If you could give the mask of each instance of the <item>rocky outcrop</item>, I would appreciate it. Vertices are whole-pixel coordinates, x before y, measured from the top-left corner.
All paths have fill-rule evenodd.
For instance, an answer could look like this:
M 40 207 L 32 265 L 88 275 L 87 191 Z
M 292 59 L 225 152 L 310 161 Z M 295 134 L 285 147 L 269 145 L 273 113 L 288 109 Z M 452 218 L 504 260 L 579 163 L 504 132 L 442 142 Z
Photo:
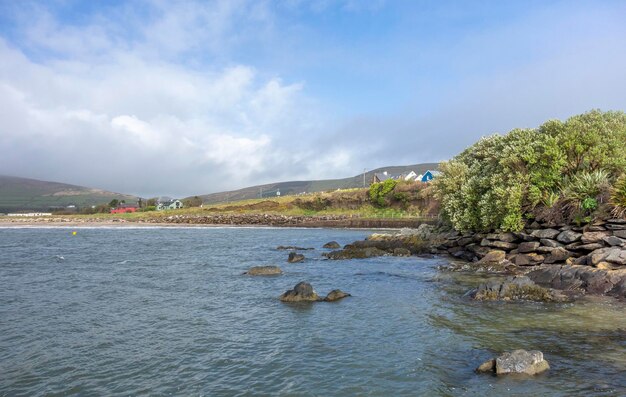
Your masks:
M 359 247 L 351 247 L 346 249 L 334 251 L 327 253 L 321 254 L 331 260 L 359 259 L 364 259 L 373 257 L 390 255 L 389 252 L 373 247 L 357 248 Z
M 608 295 L 623 299 L 626 298 L 626 269 L 622 268 L 618 270 L 603 269 L 589 266 L 577 265 L 543 265 L 526 274 L 527 276 L 537 284 L 541 286 L 568 291 L 577 291 L 595 295 Z
M 251 268 L 243 274 L 254 276 L 261 276 L 278 275 L 282 274 L 282 270 L 277 266 L 256 266 Z
M 336 249 L 341 248 L 340 244 L 335 241 L 331 241 L 323 245 L 323 248 L 330 249 Z
M 326 297 L 325 296 L 324 301 L 328 302 L 332 302 L 351 296 L 350 294 L 342 291 L 338 289 L 335 289 L 328 293 Z
M 542 373 L 550 368 L 549 364 L 544 358 L 542 352 L 538 351 L 515 350 L 511 352 L 506 352 L 494 359 L 489 360 L 478 367 L 476 371 L 480 373 L 491 373 L 499 376 L 511 374 L 520 374 L 532 376 Z
M 288 260 L 287 258 L 288 263 L 296 263 L 304 261 L 305 257 L 303 254 L 300 254 L 295 252 L 291 252 L 290 254 L 289 252 Z
M 486 301 L 500 300 L 505 301 L 519 301 L 519 300 L 548 302 L 549 301 L 562 301 L 567 299 L 564 296 L 552 290 L 541 287 L 536 284 L 527 276 L 515 276 L 509 277 L 504 280 L 490 281 L 478 287 L 477 289 L 470 292 L 470 296 L 475 300 Z
M 314 248 L 307 248 L 295 246 L 281 246 L 283 245 L 276 247 L 276 250 L 282 250 L 297 251 L 314 250 Z
M 302 281 L 295 285 L 293 289 L 287 291 L 280 296 L 279 299 L 284 302 L 311 302 L 320 301 L 321 299 L 315 291 L 310 283 Z
M 297 284 L 293 289 L 287 291 L 280 296 L 279 299 L 284 302 L 333 302 L 351 296 L 350 294 L 337 289 L 330 291 L 325 298 L 321 298 L 315 291 L 310 283 L 303 281 Z

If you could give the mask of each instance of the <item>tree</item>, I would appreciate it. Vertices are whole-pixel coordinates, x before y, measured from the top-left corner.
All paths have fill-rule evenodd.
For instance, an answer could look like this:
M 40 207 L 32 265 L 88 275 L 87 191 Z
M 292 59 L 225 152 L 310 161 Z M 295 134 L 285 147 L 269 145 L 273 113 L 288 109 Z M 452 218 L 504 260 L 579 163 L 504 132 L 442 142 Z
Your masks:
M 114 199 L 110 201 L 109 206 L 109 207 L 113 208 L 117 208 L 119 204 L 119 200 L 115 199 Z

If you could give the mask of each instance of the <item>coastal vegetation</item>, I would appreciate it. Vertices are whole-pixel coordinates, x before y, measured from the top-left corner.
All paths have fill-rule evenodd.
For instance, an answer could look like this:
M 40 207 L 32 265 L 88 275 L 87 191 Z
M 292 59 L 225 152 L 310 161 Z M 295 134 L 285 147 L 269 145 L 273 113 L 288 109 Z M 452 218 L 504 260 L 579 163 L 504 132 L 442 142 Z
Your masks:
M 530 221 L 582 222 L 607 213 L 623 216 L 626 210 L 626 115 L 622 112 L 605 112 L 594 110 L 563 121 L 551 120 L 534 129 L 515 129 L 504 135 L 494 135 L 483 138 L 440 167 L 442 173 L 434 182 L 435 195 L 440 202 L 442 218 L 448 221 L 455 229 L 463 231 L 485 231 L 499 229 L 505 231 L 519 231 Z

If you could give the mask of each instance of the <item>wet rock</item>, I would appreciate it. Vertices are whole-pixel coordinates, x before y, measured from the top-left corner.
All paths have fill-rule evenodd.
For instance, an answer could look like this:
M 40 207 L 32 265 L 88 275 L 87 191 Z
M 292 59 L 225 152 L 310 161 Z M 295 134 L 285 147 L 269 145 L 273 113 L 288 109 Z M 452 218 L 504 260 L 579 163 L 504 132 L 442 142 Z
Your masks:
M 531 241 L 533 242 L 526 242 L 520 243 L 518 247 L 518 251 L 519 253 L 523 253 L 534 252 L 540 245 L 540 243 L 535 241 Z
M 571 230 L 568 230 L 561 232 L 556 238 L 557 241 L 567 244 L 575 242 L 581 239 L 582 235 L 582 234 Z
M 335 241 L 332 241 L 323 245 L 323 248 L 330 249 L 337 249 L 342 247 Z
M 536 375 L 549 369 L 549 363 L 544 358 L 542 352 L 538 351 L 516 350 L 512 352 L 506 352 L 495 359 L 495 369 L 496 375 L 515 374 Z
M 288 260 L 286 260 L 290 263 L 296 263 L 304 261 L 305 257 L 304 255 L 295 252 L 291 252 L 290 254 L 289 252 Z
M 313 302 L 321 300 L 321 299 L 313 289 L 313 287 L 309 283 L 302 281 L 297 284 L 292 290 L 289 290 L 282 294 L 279 299 L 284 302 Z
M 496 360 L 494 359 L 490 359 L 475 369 L 475 372 L 480 373 L 495 373 Z
M 542 229 L 534 230 L 530 235 L 534 237 L 540 239 L 544 238 L 549 239 L 554 239 L 558 234 L 559 236 L 560 232 L 561 231 L 550 228 L 548 229 Z
M 581 240 L 583 244 L 588 244 L 601 242 L 603 238 L 609 235 L 609 233 L 607 232 L 586 232 L 581 235 Z
M 325 296 L 324 301 L 329 302 L 337 301 L 338 300 L 351 296 L 349 293 L 346 293 L 338 289 L 335 289 L 328 293 L 326 297 Z
M 518 254 L 516 258 L 515 264 L 518 266 L 532 266 L 537 265 L 543 262 L 545 258 L 544 256 L 539 254 L 533 253 L 530 253 L 526 254 Z
M 520 300 L 539 301 L 551 301 L 564 300 L 555 292 L 537 285 L 527 276 L 514 276 L 509 277 L 504 280 L 493 280 L 481 285 L 469 294 L 474 300 L 487 301 L 493 300 L 514 301 Z
M 374 257 L 381 256 L 389 255 L 389 253 L 380 249 L 375 247 L 359 248 L 354 247 L 348 249 L 333 251 L 328 253 L 322 254 L 330 259 L 334 260 L 355 259 L 362 259 Z
M 282 270 L 277 266 L 256 266 L 251 268 L 246 272 L 244 274 L 255 276 L 256 276 L 278 275 L 282 274 Z
M 564 248 L 560 247 L 556 248 L 554 248 L 544 261 L 545 264 L 551 264 L 565 261 L 574 254 Z
M 276 250 L 286 250 L 297 251 L 310 250 L 314 250 L 314 248 L 307 248 L 295 246 L 281 246 L 283 245 L 276 247 Z

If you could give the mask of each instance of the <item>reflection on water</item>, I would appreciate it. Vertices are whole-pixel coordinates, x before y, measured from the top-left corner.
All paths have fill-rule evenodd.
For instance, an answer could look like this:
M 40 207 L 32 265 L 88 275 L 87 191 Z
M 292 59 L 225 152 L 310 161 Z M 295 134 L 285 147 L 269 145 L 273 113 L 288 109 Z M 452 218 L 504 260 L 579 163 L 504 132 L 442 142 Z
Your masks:
M 440 258 L 377 258 L 349 261 L 323 261 L 321 245 L 334 239 L 342 245 L 364 237 L 365 231 L 278 229 L 193 228 L 195 229 L 86 229 L 69 239 L 67 229 L 0 229 L 0 395 L 114 395 L 361 395 L 468 395 L 626 395 L 626 318 L 623 304 L 611 299 L 589 299 L 573 304 L 507 303 L 471 302 L 463 294 L 484 280 L 484 276 L 439 272 Z M 518 348 L 543 350 L 553 369 L 533 379 L 496 378 L 473 373 L 473 368 L 497 353 Z M 282 304 L 276 297 L 303 279 L 309 281 L 322 296 L 337 287 L 354 295 L 336 303 Z M 279 244 L 317 247 L 305 252 L 305 263 L 286 264 L 287 252 L 274 250 Z M 240 275 L 255 265 L 280 265 L 285 273 L 278 277 L 261 278 Z

